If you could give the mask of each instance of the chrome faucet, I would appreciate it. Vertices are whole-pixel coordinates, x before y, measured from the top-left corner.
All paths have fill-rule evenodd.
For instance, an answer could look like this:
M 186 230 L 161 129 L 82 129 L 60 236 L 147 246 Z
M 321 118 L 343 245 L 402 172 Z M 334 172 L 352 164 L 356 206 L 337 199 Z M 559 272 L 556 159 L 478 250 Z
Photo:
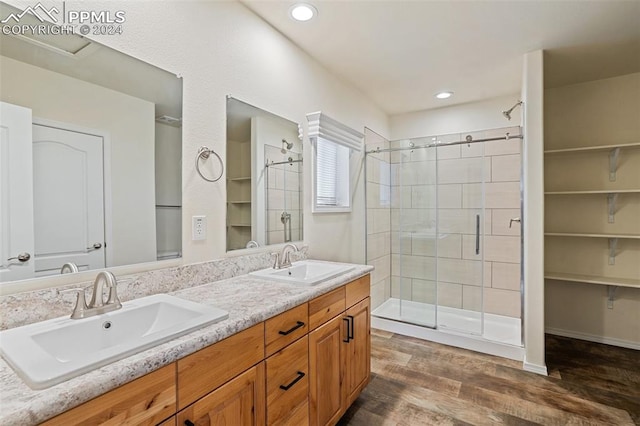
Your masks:
M 75 288 L 61 291 L 60 293 L 73 292 L 77 292 L 77 297 L 75 306 L 71 315 L 71 319 L 77 319 L 89 317 L 120 309 L 122 305 L 117 295 L 117 282 L 116 278 L 111 272 L 105 271 L 101 271 L 97 275 L 93 285 L 93 293 L 90 301 L 87 305 L 84 288 Z M 103 293 L 104 285 L 109 289 L 108 300 L 105 302 Z
M 287 267 L 292 267 L 290 256 L 290 252 L 299 252 L 298 248 L 295 244 L 291 243 L 285 244 L 280 253 L 275 253 L 275 259 L 273 267 L 275 269 L 281 269 Z
M 79 270 L 76 264 L 72 262 L 68 262 L 63 265 L 60 271 L 61 274 L 70 273 L 75 273 L 79 272 Z

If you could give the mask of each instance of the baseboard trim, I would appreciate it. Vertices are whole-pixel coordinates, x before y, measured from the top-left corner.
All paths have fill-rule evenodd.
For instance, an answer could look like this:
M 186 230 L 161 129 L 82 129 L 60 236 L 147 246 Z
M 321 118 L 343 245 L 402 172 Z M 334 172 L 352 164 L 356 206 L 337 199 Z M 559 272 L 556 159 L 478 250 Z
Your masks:
M 540 365 L 527 362 L 526 359 L 523 362 L 523 370 L 545 376 L 549 376 L 548 375 L 547 367 L 544 365 Z
M 546 328 L 545 332 L 549 334 L 578 339 L 598 343 L 627 348 L 631 349 L 640 350 L 640 342 L 637 342 L 603 336 L 569 330 L 554 328 Z

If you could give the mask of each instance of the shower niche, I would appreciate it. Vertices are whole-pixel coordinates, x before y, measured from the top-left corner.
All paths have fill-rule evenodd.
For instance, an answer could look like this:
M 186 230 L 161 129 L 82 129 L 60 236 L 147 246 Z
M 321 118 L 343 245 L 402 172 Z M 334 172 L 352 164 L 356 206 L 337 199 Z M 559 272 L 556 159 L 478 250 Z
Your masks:
M 433 136 L 389 142 L 372 133 L 366 134 L 367 263 L 377 267 L 372 276 L 372 314 L 375 319 L 394 322 L 394 332 L 406 325 L 488 341 L 521 348 L 522 291 L 521 276 L 521 131 L 518 126 L 481 132 Z

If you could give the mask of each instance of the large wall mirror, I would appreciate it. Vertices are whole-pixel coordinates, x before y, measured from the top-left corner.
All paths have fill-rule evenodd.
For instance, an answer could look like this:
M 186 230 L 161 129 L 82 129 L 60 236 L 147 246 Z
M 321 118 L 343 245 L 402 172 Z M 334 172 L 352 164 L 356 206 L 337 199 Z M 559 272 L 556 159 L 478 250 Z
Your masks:
M 0 99 L 2 106 L 0 131 L 0 283 L 59 274 L 64 264 L 69 264 L 64 271 L 80 271 L 157 261 L 181 256 L 181 155 L 182 80 L 170 73 L 77 35 L 57 35 L 44 38 L 0 35 Z M 2 4 L 2 16 L 7 16 L 11 8 Z
M 303 240 L 302 188 L 303 184 L 303 159 L 302 144 L 298 136 L 298 124 L 233 98 L 227 97 L 227 250 L 259 247 L 287 242 L 294 242 Z

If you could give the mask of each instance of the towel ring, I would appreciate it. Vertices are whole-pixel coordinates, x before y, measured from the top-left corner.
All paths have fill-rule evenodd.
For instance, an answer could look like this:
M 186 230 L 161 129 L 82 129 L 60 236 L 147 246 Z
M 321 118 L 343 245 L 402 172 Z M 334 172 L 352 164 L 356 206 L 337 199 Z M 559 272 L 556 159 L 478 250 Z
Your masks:
M 224 173 L 224 165 L 222 160 L 220 156 L 213 150 L 205 146 L 201 146 L 198 151 L 195 162 L 196 169 L 199 175 L 205 180 L 209 182 L 216 182 L 221 178 Z M 203 175 L 200 169 L 199 162 L 200 159 L 208 159 L 212 153 L 218 160 L 220 164 L 221 168 L 220 174 L 217 178 L 211 179 Z

